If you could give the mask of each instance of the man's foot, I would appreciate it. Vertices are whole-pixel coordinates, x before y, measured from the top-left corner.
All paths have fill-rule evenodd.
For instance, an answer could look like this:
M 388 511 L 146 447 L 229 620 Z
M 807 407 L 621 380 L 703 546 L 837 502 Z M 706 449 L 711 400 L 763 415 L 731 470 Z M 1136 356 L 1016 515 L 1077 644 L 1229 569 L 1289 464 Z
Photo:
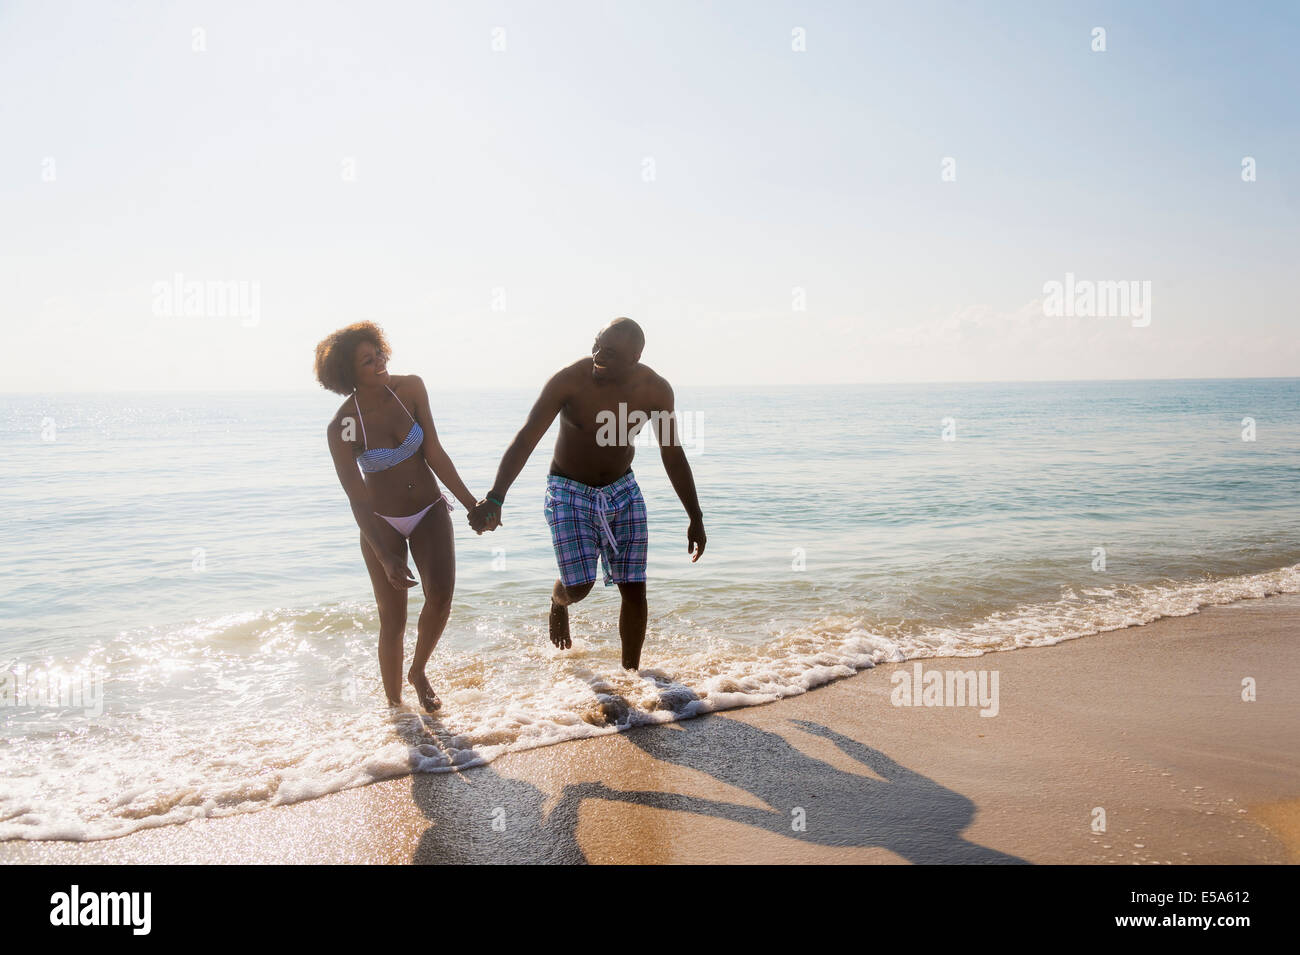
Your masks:
M 568 610 L 567 606 L 556 604 L 553 599 L 549 617 L 549 632 L 551 642 L 559 649 L 569 649 L 571 645 Z
M 408 672 L 407 677 L 408 681 L 414 688 L 421 706 L 427 711 L 432 712 L 442 707 L 441 701 L 423 672 Z

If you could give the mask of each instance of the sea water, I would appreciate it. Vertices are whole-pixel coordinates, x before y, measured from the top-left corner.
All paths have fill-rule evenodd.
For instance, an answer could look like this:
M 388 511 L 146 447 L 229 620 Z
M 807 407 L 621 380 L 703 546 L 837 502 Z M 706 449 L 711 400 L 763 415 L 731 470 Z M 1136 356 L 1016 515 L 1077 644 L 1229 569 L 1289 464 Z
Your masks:
M 573 649 L 559 652 L 547 640 L 548 595 L 556 573 L 542 506 L 554 430 L 540 444 L 509 494 L 502 529 L 477 537 L 456 507 L 457 584 L 450 621 L 428 671 L 445 704 L 434 717 L 386 707 L 376 656 L 378 620 L 355 525 L 326 448 L 324 428 L 340 401 L 329 393 L 0 395 L 0 675 L 0 839 L 96 839 L 185 820 L 261 809 L 413 772 L 453 772 L 508 752 L 792 696 L 884 661 L 967 656 L 1069 640 L 1245 598 L 1300 590 L 1300 379 L 863 386 L 764 389 L 678 388 L 709 544 L 698 564 L 687 556 L 686 518 L 653 447 L 640 447 L 633 467 L 649 510 L 649 628 L 639 674 L 620 669 L 617 588 L 600 586 L 572 610 Z M 439 436 L 471 490 L 481 496 L 535 396 L 527 391 L 448 393 L 430 391 Z M 408 657 L 422 596 L 412 589 Z

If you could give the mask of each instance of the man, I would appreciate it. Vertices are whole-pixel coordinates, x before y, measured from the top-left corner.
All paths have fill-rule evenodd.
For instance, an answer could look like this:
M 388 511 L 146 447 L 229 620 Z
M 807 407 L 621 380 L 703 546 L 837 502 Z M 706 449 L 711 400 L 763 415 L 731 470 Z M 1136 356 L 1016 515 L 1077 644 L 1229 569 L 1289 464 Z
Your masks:
M 704 552 L 706 537 L 692 473 L 677 435 L 673 392 L 668 382 L 640 361 L 645 335 L 633 320 L 618 317 L 598 334 L 590 355 L 560 370 L 546 384 L 525 423 L 502 458 L 493 489 L 469 514 L 471 526 L 479 533 L 499 527 L 505 495 L 558 413 L 562 422 L 547 480 L 545 510 L 561 575 L 553 587 L 549 624 L 550 640 L 560 650 L 571 647 L 568 607 L 588 595 L 596 579 L 598 555 L 605 567 L 605 586 L 616 582 L 621 593 L 620 630 L 623 667 L 638 670 L 647 621 L 646 581 L 647 529 L 645 504 L 630 467 L 634 454 L 633 439 L 645 423 L 654 424 L 666 472 L 689 517 L 687 550 L 696 562 Z

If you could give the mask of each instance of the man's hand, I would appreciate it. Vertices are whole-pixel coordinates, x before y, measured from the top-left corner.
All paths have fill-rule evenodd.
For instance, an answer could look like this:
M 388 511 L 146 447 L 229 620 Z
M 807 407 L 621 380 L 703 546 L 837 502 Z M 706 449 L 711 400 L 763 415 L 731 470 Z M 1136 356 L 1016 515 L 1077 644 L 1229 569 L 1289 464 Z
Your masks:
M 478 502 L 469 514 L 469 521 L 472 528 L 480 535 L 485 531 L 495 530 L 501 524 L 499 507 L 495 503 L 485 499 Z
M 408 589 L 415 586 L 418 582 L 412 575 L 404 556 L 399 556 L 395 554 L 386 554 L 381 559 L 386 575 L 391 585 L 396 589 Z
M 707 540 L 701 516 L 691 520 L 688 529 L 688 553 L 692 554 L 692 562 L 696 562 L 703 554 Z

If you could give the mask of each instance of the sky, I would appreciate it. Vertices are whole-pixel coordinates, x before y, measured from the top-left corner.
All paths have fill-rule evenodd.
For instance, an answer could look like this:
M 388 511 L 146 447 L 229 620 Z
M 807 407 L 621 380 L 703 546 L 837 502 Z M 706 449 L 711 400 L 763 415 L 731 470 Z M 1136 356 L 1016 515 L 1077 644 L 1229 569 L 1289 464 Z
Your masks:
M 1293 3 L 790 3 L 722 2 L 0 3 L 0 391 L 311 390 L 314 344 L 333 329 L 364 318 L 380 323 L 393 343 L 392 371 L 420 374 L 431 389 L 538 386 L 557 368 L 586 354 L 599 327 L 624 314 L 646 329 L 645 363 L 680 385 L 1279 376 L 1300 376 L 1296 274 L 1300 248 L 1300 5 Z M 1070 283 L 1131 282 L 1149 290 L 1149 312 L 1051 315 L 1043 302 L 1070 275 Z

